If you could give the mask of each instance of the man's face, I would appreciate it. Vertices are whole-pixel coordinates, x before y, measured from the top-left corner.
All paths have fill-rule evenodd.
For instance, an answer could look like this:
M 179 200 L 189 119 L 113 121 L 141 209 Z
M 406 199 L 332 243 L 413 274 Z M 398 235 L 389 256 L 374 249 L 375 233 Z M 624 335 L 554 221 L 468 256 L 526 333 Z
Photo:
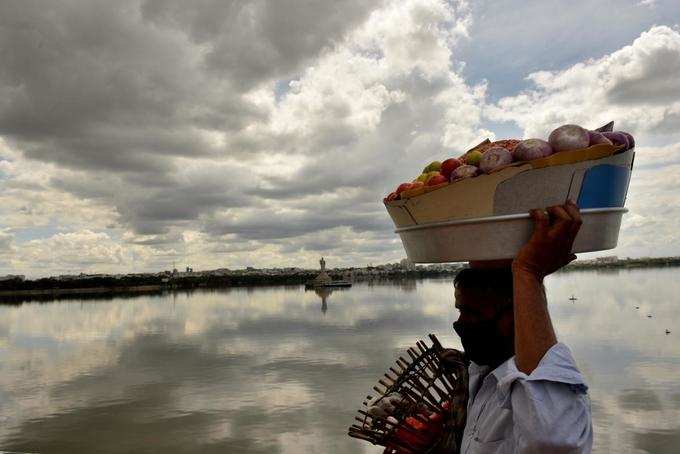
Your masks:
M 459 317 L 453 328 L 459 335 L 468 358 L 478 364 L 487 365 L 494 367 L 514 354 L 514 320 L 511 302 L 493 294 L 459 289 L 455 289 L 455 306 L 459 311 Z
M 512 311 L 508 305 L 508 301 L 503 300 L 503 298 L 488 294 L 481 294 L 478 292 L 456 288 L 454 293 L 455 297 L 455 307 L 459 312 L 458 321 L 465 324 L 498 320 L 497 329 L 504 331 L 500 334 L 507 334 L 507 326 L 508 317 L 512 322 Z

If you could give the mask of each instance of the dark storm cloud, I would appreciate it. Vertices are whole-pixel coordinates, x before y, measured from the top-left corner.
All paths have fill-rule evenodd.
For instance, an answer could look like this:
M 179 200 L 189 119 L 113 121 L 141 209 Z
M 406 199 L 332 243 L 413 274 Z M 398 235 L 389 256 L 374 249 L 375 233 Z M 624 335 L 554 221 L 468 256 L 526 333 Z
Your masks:
M 26 157 L 58 165 L 77 172 L 53 174 L 50 187 L 116 207 L 120 222 L 145 235 L 167 234 L 171 226 L 195 220 L 215 210 L 257 205 L 245 190 L 257 180 L 241 179 L 243 170 L 229 169 L 217 177 L 193 175 L 188 181 L 180 175 L 184 169 L 177 159 L 225 159 L 238 156 L 240 160 L 290 138 L 244 134 L 240 131 L 246 125 L 267 120 L 269 113 L 243 97 L 246 91 L 260 83 L 293 74 L 359 24 L 377 4 L 353 0 L 335 2 L 315 1 L 202 1 L 187 8 L 183 1 L 69 1 L 63 2 L 7 1 L 0 5 L 0 135 L 11 140 Z M 317 135 L 322 142 L 340 145 L 348 139 L 348 129 L 342 134 L 333 129 Z M 273 237 L 276 227 L 254 224 L 250 237 Z M 264 198 L 285 197 L 280 187 L 273 192 L 257 194 Z M 290 236 L 305 228 L 290 228 Z M 321 184 L 317 179 L 309 187 Z
M 249 189 L 247 193 L 270 199 L 294 200 L 312 194 L 320 194 L 339 191 L 343 188 L 359 188 L 364 189 L 383 184 L 384 170 L 385 165 L 381 163 L 374 165 L 366 165 L 365 161 L 354 166 L 352 161 L 359 161 L 363 155 L 347 156 L 346 150 L 326 157 L 322 160 L 316 160 L 303 167 L 295 174 L 289 177 L 270 177 L 266 180 L 269 184 L 267 188 L 260 187 Z M 342 161 L 342 165 L 337 164 Z
M 241 214 L 237 216 L 211 220 L 206 222 L 206 230 L 210 233 L 219 235 L 234 234 L 239 238 L 244 239 L 267 240 L 294 237 L 317 231 L 343 226 L 351 227 L 354 232 L 367 232 L 384 230 L 389 225 L 384 218 L 369 214 L 357 214 L 349 212 L 341 213 L 324 213 L 312 209 L 302 212 L 287 213 L 283 212 L 278 213 L 272 210 L 264 209 Z
M 167 159 L 173 156 L 204 156 L 225 151 L 207 143 L 201 135 L 202 129 L 236 130 L 251 118 L 261 118 L 264 114 L 251 104 L 244 101 L 228 80 L 220 81 L 197 69 L 199 55 L 180 34 L 157 29 L 140 20 L 137 2 L 84 2 L 52 3 L 29 2 L 3 2 L 0 6 L 0 57 L 3 63 L 0 69 L 0 134 L 14 138 L 29 157 L 73 168 L 167 172 L 173 170 Z
M 229 240 L 222 237 L 212 237 L 207 240 L 212 244 L 207 249 L 208 252 L 216 254 L 227 254 L 243 252 L 253 252 L 263 247 L 265 244 L 255 241 L 239 241 L 232 243 Z
M 367 2 L 360 0 L 339 0 L 330 2 L 323 0 L 278 0 L 274 1 L 258 0 L 240 1 L 201 0 L 193 3 L 191 8 L 187 8 L 186 2 L 179 0 L 148 0 L 143 2 L 142 9 L 143 18 L 154 23 L 176 28 L 188 34 L 192 41 L 208 47 L 205 63 L 212 73 L 227 78 L 241 88 L 251 87 L 264 80 L 283 77 L 295 72 L 300 64 L 315 56 L 324 48 L 341 39 L 346 30 L 353 28 L 373 9 L 379 6 L 379 2 Z
M 185 224 L 217 209 L 230 209 L 248 206 L 258 206 L 258 201 L 241 191 L 233 189 L 245 184 L 248 177 L 232 166 L 221 164 L 194 170 L 183 169 L 172 174 L 160 174 L 156 173 L 111 175 L 104 172 L 76 172 L 53 177 L 50 182 L 53 187 L 78 195 L 109 204 L 115 207 L 120 221 L 142 235 L 166 234 L 171 226 Z
M 170 190 L 161 190 L 152 192 L 129 194 L 125 199 L 116 199 L 117 209 L 121 216 L 122 221 L 132 226 L 139 234 L 153 234 L 166 233 L 169 226 L 183 222 L 197 220 L 202 214 L 206 214 L 218 209 L 243 207 L 249 205 L 249 198 L 222 185 L 205 188 L 203 184 L 190 183 L 188 184 L 179 184 Z
M 357 205 L 369 202 L 374 204 L 376 212 L 384 209 L 380 204 L 380 195 L 390 193 L 403 179 L 416 177 L 427 163 L 428 155 L 439 158 L 447 152 L 440 141 L 444 107 L 432 105 L 430 100 L 442 89 L 437 80 L 428 82 L 418 75 L 414 75 L 401 81 L 401 85 L 411 90 L 413 98 L 407 103 L 401 103 L 389 106 L 381 113 L 381 121 L 372 132 L 344 144 L 337 143 L 332 146 L 322 146 L 331 142 L 338 133 L 336 129 L 343 131 L 348 128 L 342 124 L 343 117 L 335 119 L 335 125 L 320 129 L 316 128 L 312 144 L 306 144 L 308 153 L 315 156 L 290 177 L 273 176 L 266 178 L 268 185 L 248 189 L 248 193 L 269 199 L 279 199 L 294 203 L 296 199 L 313 194 L 323 194 L 327 192 L 335 192 L 356 210 Z M 425 149 L 422 154 L 410 150 L 416 140 L 425 140 Z M 359 189 L 361 193 L 352 195 L 342 188 Z M 325 199 L 323 205 L 337 203 L 332 199 Z M 418 131 L 418 136 L 413 134 L 414 129 Z
M 298 238 L 282 240 L 277 241 L 282 245 L 280 251 L 284 254 L 305 251 L 332 253 L 337 256 L 347 256 L 351 254 L 365 254 L 370 256 L 381 255 L 387 252 L 391 252 L 395 250 L 395 242 L 389 241 L 393 238 L 385 238 L 378 236 L 363 236 L 360 242 L 354 241 L 358 238 L 350 234 L 348 238 L 343 238 L 341 233 L 331 237 L 334 241 L 330 241 L 328 236 L 316 237 L 314 234 Z
M 260 208 L 247 209 L 237 213 L 227 213 L 206 218 L 205 228 L 208 233 L 215 235 L 233 235 L 240 240 L 266 240 L 275 242 L 284 238 L 285 248 L 320 250 L 315 245 L 319 246 L 325 242 L 328 248 L 343 241 L 343 233 L 329 234 L 334 238 L 325 238 L 319 237 L 324 230 L 345 227 L 350 228 L 353 234 L 362 234 L 381 235 L 392 230 L 392 225 L 386 212 L 374 189 L 356 188 L 338 189 L 331 174 L 327 179 L 314 180 L 314 185 L 304 185 L 308 192 L 299 192 L 298 200 L 287 200 L 285 204 L 268 204 Z M 296 192 L 300 188 L 291 183 Z M 356 184 L 366 184 L 365 180 Z M 309 235 L 317 235 L 316 239 Z M 324 193 L 325 188 L 329 193 Z
M 183 242 L 183 236 L 179 233 L 175 232 L 164 235 L 152 235 L 145 237 L 132 239 L 127 242 L 133 244 L 147 246 L 161 246 L 177 244 Z

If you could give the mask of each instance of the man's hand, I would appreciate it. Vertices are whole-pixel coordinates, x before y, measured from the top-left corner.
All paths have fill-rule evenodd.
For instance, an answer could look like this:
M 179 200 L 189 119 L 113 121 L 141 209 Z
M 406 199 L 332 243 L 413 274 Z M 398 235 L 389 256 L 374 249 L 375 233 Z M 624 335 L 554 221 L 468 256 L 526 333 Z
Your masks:
M 582 219 L 578 207 L 572 200 L 568 200 L 566 204 L 549 207 L 546 212 L 542 210 L 530 210 L 535 225 L 534 232 L 528 243 L 524 245 L 513 262 L 513 270 L 525 272 L 541 280 L 546 276 L 556 271 L 576 259 L 576 255 L 571 252 L 574 241 L 582 223 Z

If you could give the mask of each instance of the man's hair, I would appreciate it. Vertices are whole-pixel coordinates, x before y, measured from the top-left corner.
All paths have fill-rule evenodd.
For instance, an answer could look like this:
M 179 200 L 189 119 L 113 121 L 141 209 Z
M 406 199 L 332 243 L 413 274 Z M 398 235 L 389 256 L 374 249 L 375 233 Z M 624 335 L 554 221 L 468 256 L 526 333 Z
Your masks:
M 510 267 L 502 268 L 466 268 L 457 273 L 454 279 L 454 287 L 457 289 L 475 292 L 481 294 L 485 294 L 512 301 L 513 295 L 513 275 Z

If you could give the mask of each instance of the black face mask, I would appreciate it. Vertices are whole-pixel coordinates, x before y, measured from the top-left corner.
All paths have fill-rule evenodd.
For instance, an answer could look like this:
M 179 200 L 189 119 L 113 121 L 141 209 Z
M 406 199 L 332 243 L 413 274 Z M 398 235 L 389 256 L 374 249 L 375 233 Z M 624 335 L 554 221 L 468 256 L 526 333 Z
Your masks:
M 498 333 L 497 323 L 502 316 L 502 312 L 492 319 L 478 322 L 463 322 L 457 321 L 453 323 L 453 328 L 460 337 L 464 351 L 468 359 L 479 365 L 497 366 L 511 357 L 514 353 L 514 336 L 510 339 Z

